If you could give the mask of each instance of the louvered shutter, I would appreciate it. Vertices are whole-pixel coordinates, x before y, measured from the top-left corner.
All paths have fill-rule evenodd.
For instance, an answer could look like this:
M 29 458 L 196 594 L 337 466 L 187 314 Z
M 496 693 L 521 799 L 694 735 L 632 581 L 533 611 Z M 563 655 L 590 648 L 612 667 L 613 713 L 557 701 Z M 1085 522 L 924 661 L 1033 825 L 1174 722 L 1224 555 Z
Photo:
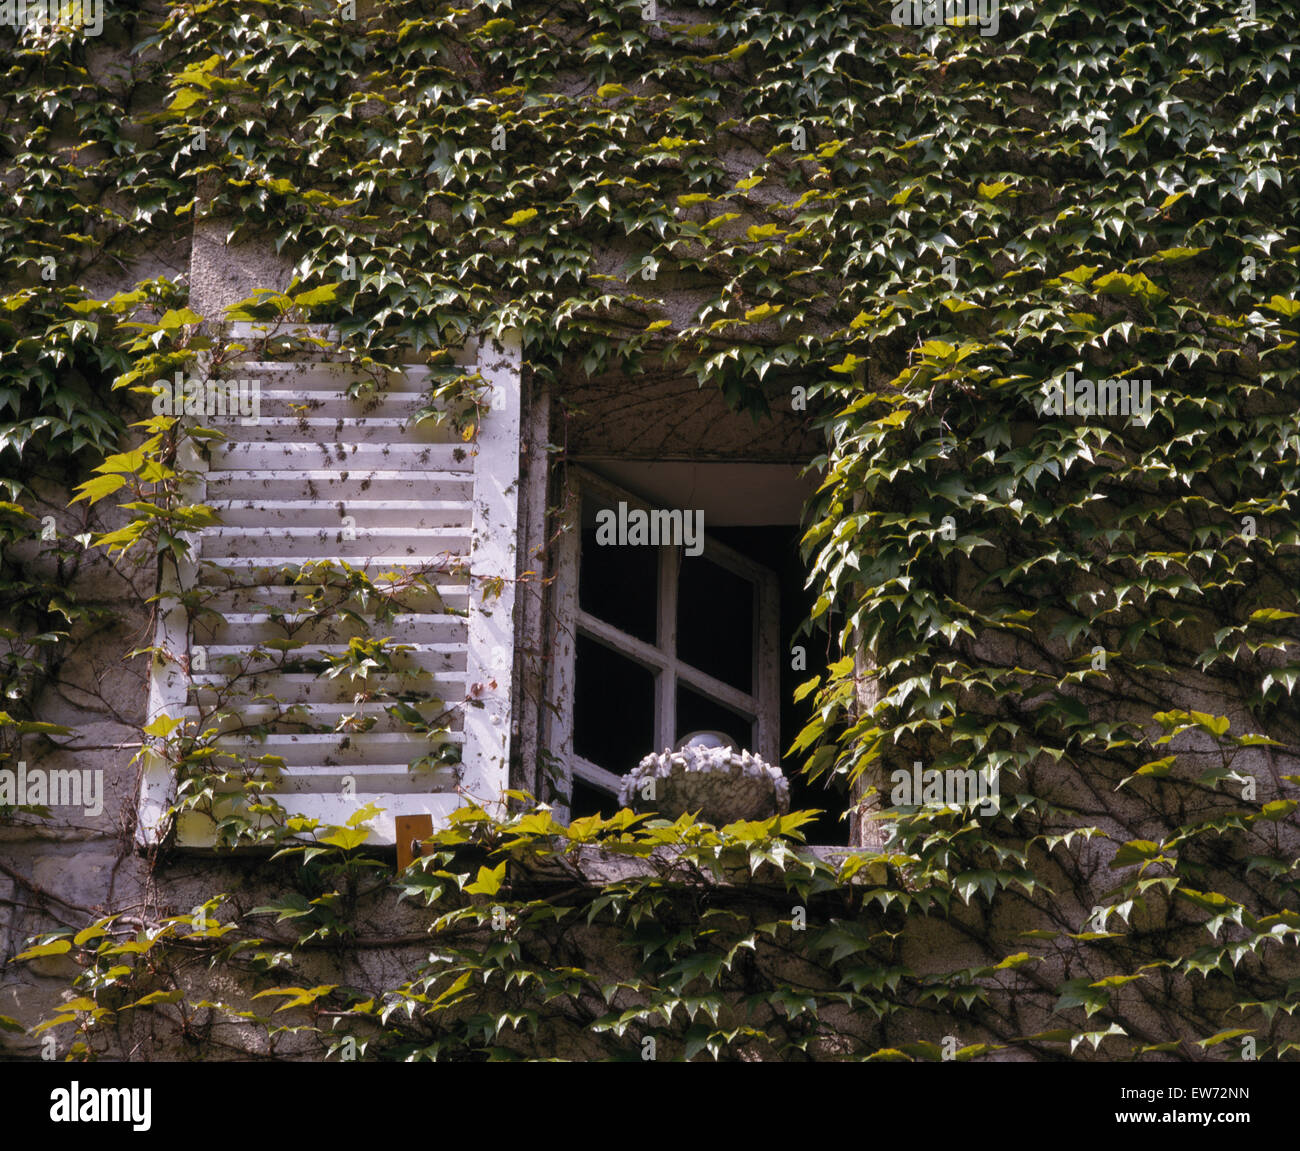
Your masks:
M 154 661 L 148 718 L 194 716 L 220 692 L 230 697 L 244 722 L 276 718 L 274 700 L 293 705 L 317 732 L 306 733 L 302 724 L 271 723 L 263 736 L 222 735 L 216 746 L 240 756 L 279 756 L 271 793 L 289 812 L 340 824 L 367 802 L 381 806 L 368 843 L 392 843 L 396 816 L 429 813 L 437 823 L 466 798 L 493 803 L 507 785 L 517 524 L 520 406 L 518 341 L 509 337 L 461 356 L 467 371 L 478 370 L 492 391 L 474 442 L 464 443 L 446 423 L 411 419 L 428 401 L 428 369 L 411 367 L 378 398 L 352 398 L 347 385 L 364 378 L 357 370 L 326 362 L 244 362 L 222 374 L 259 383 L 260 418 L 203 419 L 229 437 L 183 463 L 201 476 L 191 500 L 214 507 L 224 523 L 197 534 L 177 582 L 165 587 L 156 643 L 172 658 Z M 458 704 L 446 742 L 459 743 L 459 764 L 410 768 L 439 746 L 372 705 L 366 713 L 380 718 L 372 730 L 334 733 L 335 720 L 354 711 L 352 682 L 343 677 L 274 669 L 275 657 L 251 658 L 254 647 L 289 635 L 305 592 L 282 573 L 285 566 L 341 561 L 370 574 L 423 572 L 438 593 L 409 596 L 402 614 L 386 620 L 312 621 L 291 656 L 296 660 L 346 649 L 352 636 L 388 637 L 413 649 L 395 660 L 415 673 L 399 683 L 405 698 Z M 173 773 L 156 749 L 146 748 L 138 838 L 156 843 L 175 793 Z M 187 813 L 177 821 L 176 844 L 201 847 L 212 842 L 212 822 Z M 186 588 L 199 586 L 210 609 L 190 626 L 176 596 Z

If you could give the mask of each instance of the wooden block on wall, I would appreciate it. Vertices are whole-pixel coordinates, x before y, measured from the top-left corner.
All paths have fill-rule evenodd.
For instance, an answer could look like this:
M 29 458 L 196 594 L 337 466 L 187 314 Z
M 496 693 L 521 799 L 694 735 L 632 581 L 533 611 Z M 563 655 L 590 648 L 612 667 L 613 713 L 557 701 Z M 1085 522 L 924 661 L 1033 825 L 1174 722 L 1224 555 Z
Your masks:
M 420 841 L 432 835 L 432 816 L 426 813 L 401 816 L 395 817 L 398 872 L 402 871 L 417 857 L 423 854 Z

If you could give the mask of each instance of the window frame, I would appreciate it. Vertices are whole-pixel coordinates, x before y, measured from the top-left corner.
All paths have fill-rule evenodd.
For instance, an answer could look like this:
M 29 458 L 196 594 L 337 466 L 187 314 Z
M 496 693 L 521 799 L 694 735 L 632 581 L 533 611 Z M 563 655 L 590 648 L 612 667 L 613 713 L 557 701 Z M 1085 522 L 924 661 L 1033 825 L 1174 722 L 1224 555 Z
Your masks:
M 676 746 L 676 690 L 679 682 L 712 701 L 751 718 L 751 750 L 772 764 L 780 764 L 780 621 L 779 582 L 774 572 L 708 535 L 705 524 L 702 557 L 754 584 L 751 692 L 745 692 L 684 663 L 677 655 L 676 636 L 680 547 L 659 545 L 656 599 L 656 640 L 652 645 L 583 610 L 578 602 L 582 538 L 582 503 L 585 492 L 597 492 L 609 503 L 625 502 L 630 509 L 653 510 L 653 503 L 581 466 L 570 464 L 563 478 L 563 519 L 555 553 L 555 637 L 548 694 L 549 714 L 547 745 L 558 758 L 567 781 L 579 780 L 602 791 L 617 795 L 623 777 L 584 758 L 574 751 L 574 691 L 576 684 L 576 644 L 579 633 L 651 671 L 654 677 L 655 748 L 646 748 L 646 753 Z M 559 818 L 569 819 L 569 804 L 559 800 L 553 805 Z

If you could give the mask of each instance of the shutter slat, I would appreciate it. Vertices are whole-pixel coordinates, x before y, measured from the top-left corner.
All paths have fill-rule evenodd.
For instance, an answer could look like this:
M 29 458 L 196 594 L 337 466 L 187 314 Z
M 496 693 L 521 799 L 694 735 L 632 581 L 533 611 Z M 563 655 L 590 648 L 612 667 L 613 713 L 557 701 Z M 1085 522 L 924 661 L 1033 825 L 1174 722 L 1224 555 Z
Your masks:
M 300 413 L 309 417 L 336 417 L 344 414 L 353 419 L 360 409 L 363 418 L 369 420 L 375 417 L 392 417 L 411 418 L 426 407 L 424 394 L 420 392 L 390 393 L 364 397 L 359 400 L 343 394 L 336 388 L 283 387 L 274 389 L 263 387 L 259 394 L 259 410 L 263 420 L 269 416 L 296 416 Z M 420 425 L 434 431 L 441 429 L 448 435 L 455 434 L 445 423 L 429 420 Z M 241 420 L 236 422 L 236 427 L 244 426 Z
M 354 698 L 357 687 L 343 677 L 330 678 L 304 673 L 265 673 L 244 677 L 232 688 L 237 698 L 251 700 L 267 694 L 270 688 L 277 687 L 276 698 L 285 706 L 304 703 L 329 705 Z M 448 669 L 437 673 L 400 678 L 372 674 L 366 682 L 370 691 L 394 694 L 416 692 L 435 699 L 450 700 L 463 698 L 468 681 L 465 670 Z M 229 677 L 223 674 L 199 672 L 192 676 L 193 687 L 190 696 L 210 706 L 218 689 L 229 686 Z
M 384 620 L 381 625 L 372 625 L 369 621 L 348 616 L 341 619 L 330 616 L 319 618 L 301 612 L 280 617 L 263 614 L 228 612 L 218 620 L 207 618 L 195 624 L 195 638 L 224 646 L 251 645 L 268 641 L 290 639 L 308 644 L 314 641 L 328 647 L 331 641 L 336 644 L 352 638 L 380 634 L 402 644 L 434 644 L 440 648 L 458 646 L 463 642 L 465 623 L 463 616 L 428 613 L 395 615 Z
M 313 699 L 277 705 L 265 702 L 240 702 L 237 716 L 209 718 L 207 724 L 222 733 L 239 734 L 252 724 L 271 733 L 302 732 L 304 724 L 326 728 L 335 733 L 346 730 L 343 723 L 363 716 L 368 724 L 366 736 L 381 734 L 409 734 L 409 728 L 389 713 L 390 703 L 384 701 L 358 702 L 350 700 L 344 702 Z M 434 721 L 445 709 L 435 692 L 422 698 L 409 701 L 407 705 L 414 708 L 428 721 Z M 443 742 L 464 742 L 457 737 L 464 719 L 458 711 L 449 716 L 450 730 Z M 185 714 L 199 716 L 196 708 L 186 707 Z M 203 695 L 201 690 L 192 697 L 198 699 Z M 438 746 L 435 739 L 430 746 Z
M 473 467 L 473 458 L 463 443 L 427 444 L 411 443 L 402 441 L 377 444 L 361 442 L 229 442 L 216 444 L 211 448 L 210 468 L 213 473 L 230 470 L 291 470 L 297 473 L 305 469 L 325 469 L 333 471 L 369 470 L 470 472 Z
M 432 500 L 471 499 L 473 475 L 461 473 L 382 469 L 368 470 L 310 467 L 292 473 L 279 469 L 234 469 L 210 474 L 207 479 L 207 493 L 214 498 L 279 501 L 306 498 L 385 500 L 392 498 L 414 499 L 426 495 Z
M 284 759 L 286 765 L 346 765 L 361 766 L 378 763 L 387 765 L 400 764 L 405 768 L 411 761 L 432 752 L 443 743 L 462 743 L 464 733 L 448 732 L 435 741 L 419 734 L 410 732 L 370 733 L 359 735 L 341 735 L 337 733 L 308 733 L 272 734 L 264 737 L 242 736 L 218 736 L 214 745 L 223 752 L 235 752 L 248 757 L 271 755 Z
M 244 425 L 242 421 L 233 421 L 226 431 L 227 443 L 293 443 L 343 445 L 358 443 L 388 445 L 399 439 L 414 444 L 455 444 L 463 450 L 464 445 L 447 427 L 430 421 L 416 422 L 410 418 L 351 414 L 298 416 L 291 413 L 268 412 L 264 403 L 256 424 Z
M 268 675 L 267 663 L 278 664 L 285 660 L 300 661 L 342 654 L 346 649 L 344 645 L 306 644 L 283 655 L 273 650 L 255 651 L 248 645 L 212 645 L 206 645 L 207 663 L 216 671 L 229 673 L 246 668 Z M 421 668 L 431 672 L 463 670 L 466 666 L 467 643 L 419 644 L 406 645 L 410 650 L 393 652 L 392 666 L 401 673 Z
M 208 503 L 220 516 L 227 528 L 264 526 L 275 528 L 292 526 L 338 528 L 344 515 L 350 515 L 374 528 L 408 526 L 413 530 L 458 526 L 468 520 L 468 502 L 448 500 L 332 500 L 309 499 L 260 502 L 245 500 L 212 500 Z
M 410 566 L 413 557 L 437 557 L 445 553 L 458 556 L 467 554 L 470 546 L 469 530 L 464 527 L 440 527 L 418 530 L 403 528 L 362 526 L 355 512 L 348 512 L 356 522 L 348 527 L 245 526 L 204 529 L 202 533 L 202 550 L 205 559 L 212 563 L 227 559 L 242 561 L 267 555 L 298 557 L 288 562 L 329 558 L 368 559 L 397 559 Z
M 349 366 L 328 362 L 287 363 L 278 361 L 251 361 L 244 361 L 230 370 L 229 375 L 235 379 L 247 378 L 259 382 L 261 394 L 286 390 L 306 389 L 345 395 L 352 384 L 362 385 L 359 396 L 346 398 L 362 405 L 374 395 L 424 395 L 428 390 L 432 376 L 427 368 L 419 365 L 404 365 L 399 372 L 382 371 L 375 375 Z

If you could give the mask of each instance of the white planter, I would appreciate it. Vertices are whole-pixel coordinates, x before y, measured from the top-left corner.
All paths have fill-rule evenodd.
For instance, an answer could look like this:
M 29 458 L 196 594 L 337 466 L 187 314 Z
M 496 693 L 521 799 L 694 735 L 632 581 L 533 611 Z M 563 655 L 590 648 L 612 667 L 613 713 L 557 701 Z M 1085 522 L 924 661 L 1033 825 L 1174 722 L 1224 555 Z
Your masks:
M 677 750 L 647 755 L 634 770 L 625 775 L 619 794 L 619 804 L 640 811 L 653 811 L 674 820 L 686 812 L 699 812 L 703 819 L 718 826 L 739 820 L 764 819 L 789 812 L 789 786 L 781 770 L 749 752 L 725 747 L 690 746 Z

